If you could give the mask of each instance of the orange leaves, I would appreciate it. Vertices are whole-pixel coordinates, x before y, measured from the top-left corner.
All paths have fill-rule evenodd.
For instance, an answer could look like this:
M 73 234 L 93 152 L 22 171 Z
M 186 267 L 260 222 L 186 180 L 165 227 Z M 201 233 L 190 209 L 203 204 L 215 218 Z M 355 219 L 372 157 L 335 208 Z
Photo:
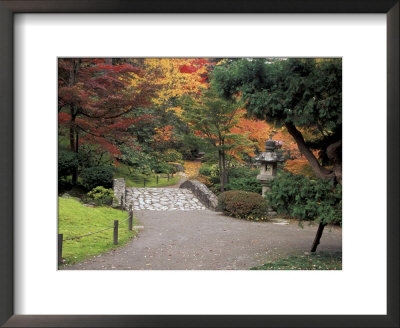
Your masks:
M 309 163 L 299 150 L 297 144 L 287 131 L 285 127 L 277 128 L 263 121 L 255 119 L 250 119 L 242 117 L 236 126 L 231 129 L 232 133 L 247 135 L 251 141 L 255 142 L 259 151 L 265 151 L 265 142 L 269 137 L 270 134 L 274 134 L 273 140 L 278 140 L 282 142 L 282 149 L 289 157 L 285 163 L 285 168 L 289 171 L 295 174 L 299 174 L 308 175 L 312 174 L 310 168 Z M 240 152 L 244 152 L 253 157 L 254 155 L 254 147 L 249 147 L 245 148 L 241 148 L 233 149 L 230 154 L 239 159 Z
M 264 121 L 253 119 L 249 119 L 242 117 L 239 121 L 237 125 L 231 129 L 231 133 L 243 134 L 247 134 L 250 140 L 256 142 L 259 149 L 263 151 L 265 141 L 267 140 L 271 129 L 270 125 Z
M 175 138 L 173 135 L 173 131 L 174 127 L 170 125 L 166 125 L 165 127 L 159 128 L 156 129 L 156 133 L 154 137 L 154 140 L 157 142 L 166 142 L 175 140 Z

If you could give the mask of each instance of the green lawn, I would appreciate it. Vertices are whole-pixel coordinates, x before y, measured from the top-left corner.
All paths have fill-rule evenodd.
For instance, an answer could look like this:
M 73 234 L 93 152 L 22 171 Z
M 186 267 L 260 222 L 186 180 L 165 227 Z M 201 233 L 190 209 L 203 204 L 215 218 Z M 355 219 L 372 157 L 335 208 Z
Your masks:
M 181 178 L 176 173 L 173 178 L 171 173 L 168 181 L 167 174 L 159 174 L 159 180 L 157 185 L 157 179 L 156 175 L 146 176 L 142 174 L 134 173 L 129 172 L 128 166 L 122 164 L 115 168 L 114 178 L 124 178 L 126 183 L 126 187 L 144 187 L 144 179 L 146 179 L 146 187 L 163 187 L 177 184 Z
M 257 267 L 251 268 L 251 270 L 342 270 L 342 252 L 328 253 L 322 252 L 314 254 L 306 255 L 294 255 L 283 258 L 278 259 Z
M 120 210 L 109 207 L 88 207 L 74 199 L 67 199 L 59 197 L 58 220 L 58 233 L 63 234 L 63 249 L 62 254 L 66 264 L 71 264 L 99 254 L 127 243 L 133 237 L 134 232 L 128 230 L 128 213 Z M 113 226 L 114 219 L 119 221 L 118 245 L 113 245 L 113 229 L 108 230 L 78 239 L 72 240 L 65 240 L 78 236 L 84 235 Z M 137 224 L 134 217 L 133 225 Z

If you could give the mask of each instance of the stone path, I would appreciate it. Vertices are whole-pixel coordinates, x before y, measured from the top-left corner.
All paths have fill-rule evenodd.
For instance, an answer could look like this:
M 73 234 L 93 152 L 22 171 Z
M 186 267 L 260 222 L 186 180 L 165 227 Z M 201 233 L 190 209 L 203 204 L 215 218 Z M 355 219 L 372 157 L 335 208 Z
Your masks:
M 183 211 L 204 210 L 206 209 L 189 189 L 170 188 L 126 188 L 126 205 L 133 205 L 134 210 L 168 211 L 173 211 L 178 210 Z

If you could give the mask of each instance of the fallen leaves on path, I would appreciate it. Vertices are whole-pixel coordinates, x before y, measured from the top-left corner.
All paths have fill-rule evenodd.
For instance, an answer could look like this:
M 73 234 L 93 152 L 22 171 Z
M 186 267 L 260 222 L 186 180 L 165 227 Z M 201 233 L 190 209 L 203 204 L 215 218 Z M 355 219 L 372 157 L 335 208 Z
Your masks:
M 184 164 L 185 173 L 188 179 L 194 178 L 198 176 L 199 170 L 201 166 L 201 162 L 199 161 L 185 161 Z

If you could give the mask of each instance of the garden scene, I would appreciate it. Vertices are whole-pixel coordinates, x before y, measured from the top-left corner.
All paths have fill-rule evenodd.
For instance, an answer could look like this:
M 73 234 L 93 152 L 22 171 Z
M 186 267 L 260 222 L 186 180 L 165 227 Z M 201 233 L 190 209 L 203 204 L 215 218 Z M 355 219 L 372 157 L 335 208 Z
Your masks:
M 67 270 L 342 270 L 342 62 L 340 58 L 59 58 L 58 66 L 58 268 Z

